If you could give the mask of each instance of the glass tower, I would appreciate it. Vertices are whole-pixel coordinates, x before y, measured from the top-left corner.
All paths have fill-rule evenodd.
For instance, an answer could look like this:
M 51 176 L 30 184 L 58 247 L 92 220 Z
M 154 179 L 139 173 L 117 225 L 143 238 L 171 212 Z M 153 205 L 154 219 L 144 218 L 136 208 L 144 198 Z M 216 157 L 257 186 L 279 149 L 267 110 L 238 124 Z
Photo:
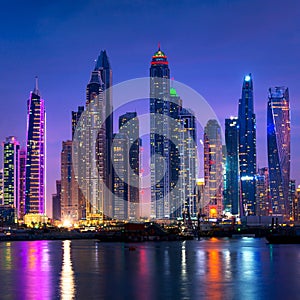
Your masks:
M 253 83 L 251 74 L 244 76 L 242 91 L 242 96 L 239 102 L 238 114 L 239 132 L 239 155 L 240 177 L 241 208 L 240 216 L 255 215 L 256 209 L 256 190 L 255 185 L 256 181 L 255 177 L 256 173 L 256 117 L 254 113 L 253 92 Z
M 171 100 L 170 95 L 170 72 L 167 57 L 163 51 L 159 48 L 152 57 L 150 72 L 150 149 L 151 159 L 150 163 L 151 173 L 151 217 L 159 219 L 166 218 L 176 218 L 180 212 L 178 210 L 178 192 L 176 195 L 176 186 L 179 174 L 179 152 L 176 146 L 178 138 L 178 131 L 179 107 L 177 103 Z
M 128 217 L 129 219 L 138 220 L 139 218 L 139 173 L 140 167 L 139 162 L 141 141 L 139 137 L 139 120 L 136 112 L 127 112 L 119 117 L 119 132 L 124 134 L 127 136 L 129 148 L 129 168 L 128 173 L 130 184 L 128 202 L 129 200 L 129 204 Z
M 284 87 L 269 88 L 269 96 L 267 112 L 267 138 L 268 156 L 269 172 L 270 190 L 272 202 L 272 208 L 273 214 L 282 214 L 285 218 L 289 218 L 289 193 L 290 171 L 290 114 L 289 93 L 288 88 Z
M 4 156 L 3 165 L 3 179 L 4 205 L 9 206 L 14 209 L 14 214 L 15 218 L 17 218 L 19 202 L 19 162 L 20 148 L 19 143 L 14 136 L 11 136 L 6 138 L 5 142 L 3 144 L 4 151 L 3 152 Z
M 225 119 L 225 131 L 226 153 L 226 165 L 225 169 L 226 175 L 226 185 L 225 183 L 226 188 L 224 191 L 224 204 L 225 212 L 228 212 L 234 215 L 239 215 L 239 201 L 240 197 L 239 190 L 239 155 L 238 157 L 239 149 L 239 132 L 238 117 L 232 117 L 228 119 Z
M 204 193 L 204 213 L 207 217 L 212 218 L 217 218 L 221 216 L 223 207 L 222 203 L 223 181 L 223 160 L 222 145 L 221 128 L 216 120 L 209 120 L 206 125 L 204 129 L 204 178 L 205 182 Z
M 41 97 L 38 87 L 38 81 L 36 77 L 36 82 L 34 90 L 31 94 L 27 104 L 27 137 L 26 160 L 25 197 L 25 213 L 45 214 L 45 112 L 44 101 Z

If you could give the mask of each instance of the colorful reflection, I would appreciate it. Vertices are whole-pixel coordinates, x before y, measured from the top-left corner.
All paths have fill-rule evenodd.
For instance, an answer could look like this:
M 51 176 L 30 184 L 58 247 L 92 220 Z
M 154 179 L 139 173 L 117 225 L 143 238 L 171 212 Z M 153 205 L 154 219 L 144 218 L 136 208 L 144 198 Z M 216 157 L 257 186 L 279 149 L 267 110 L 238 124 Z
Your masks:
M 76 288 L 75 284 L 73 266 L 72 268 L 71 249 L 71 242 L 70 240 L 66 240 L 64 241 L 63 242 L 63 255 L 62 268 L 60 280 L 60 287 L 61 299 L 64 300 L 74 299 L 75 297 Z

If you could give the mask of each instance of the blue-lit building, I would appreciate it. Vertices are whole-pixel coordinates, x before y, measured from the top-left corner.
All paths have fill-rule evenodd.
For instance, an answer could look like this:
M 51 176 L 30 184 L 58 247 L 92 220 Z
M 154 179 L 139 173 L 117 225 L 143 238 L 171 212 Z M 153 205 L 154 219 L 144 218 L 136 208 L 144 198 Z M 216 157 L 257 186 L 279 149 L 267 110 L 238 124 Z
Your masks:
M 289 217 L 289 194 L 290 172 L 290 114 L 289 93 L 288 88 L 284 87 L 269 88 L 269 96 L 267 112 L 267 139 L 268 157 L 269 171 L 270 191 L 272 202 L 272 214 L 282 214 L 287 220 Z
M 239 132 L 238 117 L 232 117 L 225 120 L 225 132 L 226 152 L 225 175 L 226 173 L 225 180 L 224 201 L 224 206 L 225 212 L 231 213 L 233 215 L 239 215 L 239 203 L 240 197 L 239 190 L 240 192 L 239 185 Z
M 240 191 L 241 203 L 240 212 L 241 216 L 255 215 L 256 209 L 256 181 L 255 177 L 256 173 L 256 117 L 254 112 L 253 93 L 253 83 L 251 74 L 244 76 L 244 79 L 242 89 L 242 96 L 239 102 L 238 113 L 239 135 L 239 156 L 240 178 Z

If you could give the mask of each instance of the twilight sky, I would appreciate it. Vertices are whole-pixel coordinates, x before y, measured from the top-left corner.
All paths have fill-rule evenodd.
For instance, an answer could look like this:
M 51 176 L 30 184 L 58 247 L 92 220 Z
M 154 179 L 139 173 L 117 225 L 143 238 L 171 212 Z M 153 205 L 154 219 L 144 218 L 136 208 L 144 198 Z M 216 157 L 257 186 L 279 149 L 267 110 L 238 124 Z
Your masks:
M 2 1 L 0 13 L 0 140 L 4 140 L 6 136 L 15 135 L 25 147 L 26 121 L 26 103 L 30 92 L 34 86 L 34 76 L 39 75 L 39 87 L 46 104 L 47 118 L 47 190 L 48 212 L 51 216 L 50 204 L 51 194 L 55 192 L 55 180 L 60 178 L 60 161 L 61 141 L 71 138 L 71 111 L 85 103 L 85 89 L 96 59 L 101 49 L 106 49 L 113 69 L 113 82 L 118 83 L 129 79 L 148 76 L 151 57 L 160 41 L 162 50 L 167 54 L 172 77 L 196 90 L 208 101 L 223 124 L 226 117 L 237 114 L 238 100 L 240 96 L 243 76 L 251 71 L 254 82 L 254 103 L 257 116 L 257 127 L 258 161 L 259 167 L 267 166 L 266 143 L 266 112 L 268 87 L 285 85 L 289 87 L 291 108 L 292 162 L 292 177 L 300 184 L 300 156 L 300 107 L 300 2 L 296 0 L 251 0 L 210 0 L 154 1 L 132 0 L 112 1 L 108 0 L 46 1 Z

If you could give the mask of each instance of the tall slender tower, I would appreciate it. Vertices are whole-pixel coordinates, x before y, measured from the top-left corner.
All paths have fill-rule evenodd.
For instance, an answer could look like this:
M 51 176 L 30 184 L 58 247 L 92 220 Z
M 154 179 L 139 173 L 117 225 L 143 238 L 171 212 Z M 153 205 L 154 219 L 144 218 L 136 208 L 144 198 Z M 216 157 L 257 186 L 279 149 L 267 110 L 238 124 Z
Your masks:
M 45 110 L 44 101 L 41 97 L 38 87 L 38 80 L 36 76 L 36 81 L 34 90 L 31 93 L 27 105 L 27 139 L 26 158 L 25 201 L 25 213 L 27 214 L 31 213 L 38 214 L 45 214 Z
M 234 117 L 228 118 L 230 119 L 225 119 L 225 131 L 226 153 L 226 168 L 225 166 L 226 174 L 226 185 L 225 183 L 226 188 L 224 191 L 224 204 L 225 212 L 229 212 L 234 215 L 239 214 L 239 201 L 240 197 L 239 192 L 239 155 L 238 157 L 239 149 L 239 133 L 238 118 Z
M 18 217 L 19 219 L 23 219 L 25 212 L 25 183 L 26 177 L 25 179 L 26 171 L 26 150 L 22 149 L 21 149 L 19 153 L 19 167 L 18 165 L 19 171 L 19 194 L 18 213 Z
M 244 76 L 242 91 L 242 96 L 239 102 L 238 116 L 239 124 L 239 155 L 240 177 L 241 209 L 241 216 L 255 215 L 256 207 L 255 208 L 256 190 L 255 186 L 256 162 L 256 117 L 254 113 L 253 94 L 253 83 L 251 74 Z
M 190 110 L 182 108 L 179 116 L 180 120 L 179 139 L 180 163 L 180 189 L 181 191 L 179 199 L 182 203 L 182 211 L 187 219 L 197 216 L 197 201 L 196 188 L 197 166 L 196 125 L 196 119 L 194 113 Z M 172 87 L 170 91 L 176 93 Z
M 290 171 L 290 109 L 288 88 L 284 87 L 269 88 L 269 95 L 267 115 L 267 137 L 268 157 L 269 171 L 270 191 L 272 202 L 272 206 L 273 214 L 282 214 L 287 220 L 289 216 L 289 193 Z
M 170 86 L 170 70 L 169 70 L 167 57 L 163 51 L 159 48 L 152 57 L 150 72 L 150 150 L 151 160 L 150 164 L 151 172 L 151 217 L 160 219 L 161 218 L 170 217 L 170 201 L 169 197 L 170 181 L 170 175 L 169 170 L 170 166 L 169 155 L 169 140 L 168 142 L 169 131 L 168 124 L 164 124 L 163 119 L 159 116 L 169 114 L 169 105 L 168 105 Z
M 130 190 L 129 161 L 128 152 L 129 140 L 127 134 L 123 133 L 120 133 L 114 136 L 113 151 L 113 170 L 114 178 L 113 182 L 114 190 L 113 213 L 113 217 L 120 220 L 127 220 L 129 216 L 128 217 L 128 213 L 130 206 L 130 197 L 131 195 Z
M 216 120 L 209 120 L 206 125 L 204 131 L 204 177 L 205 181 L 204 194 L 204 203 L 205 201 L 204 211 L 205 215 L 211 218 L 217 218 L 221 216 L 223 207 L 222 203 L 223 181 L 223 160 L 222 145 L 221 128 Z
M 3 167 L 4 174 L 3 178 L 4 186 L 4 205 L 14 208 L 14 216 L 16 220 L 18 214 L 19 198 L 19 156 L 20 148 L 19 143 L 14 136 L 11 136 L 6 138 L 5 142 L 3 144 L 4 149 L 3 154 L 4 154 Z
M 113 136 L 113 108 L 111 88 L 113 83 L 112 82 L 112 70 L 106 50 L 101 50 L 100 54 L 98 57 L 95 67 L 95 71 L 99 72 L 103 85 L 105 113 L 105 153 L 104 151 L 105 159 L 105 183 L 108 191 L 113 191 L 113 171 L 112 167 L 111 154 L 113 150 L 111 149 Z M 104 209 L 106 213 L 111 216 L 112 212 L 112 192 L 107 192 L 104 197 L 105 197 L 105 205 Z M 99 147 L 102 148 L 101 144 Z
M 119 132 L 125 134 L 128 140 L 129 152 L 129 168 L 128 173 L 130 184 L 129 192 L 130 194 L 128 198 L 129 203 L 128 218 L 134 220 L 139 220 L 139 182 L 140 160 L 139 162 L 140 154 L 140 150 L 141 142 L 139 136 L 139 120 L 136 112 L 127 112 L 119 117 Z

